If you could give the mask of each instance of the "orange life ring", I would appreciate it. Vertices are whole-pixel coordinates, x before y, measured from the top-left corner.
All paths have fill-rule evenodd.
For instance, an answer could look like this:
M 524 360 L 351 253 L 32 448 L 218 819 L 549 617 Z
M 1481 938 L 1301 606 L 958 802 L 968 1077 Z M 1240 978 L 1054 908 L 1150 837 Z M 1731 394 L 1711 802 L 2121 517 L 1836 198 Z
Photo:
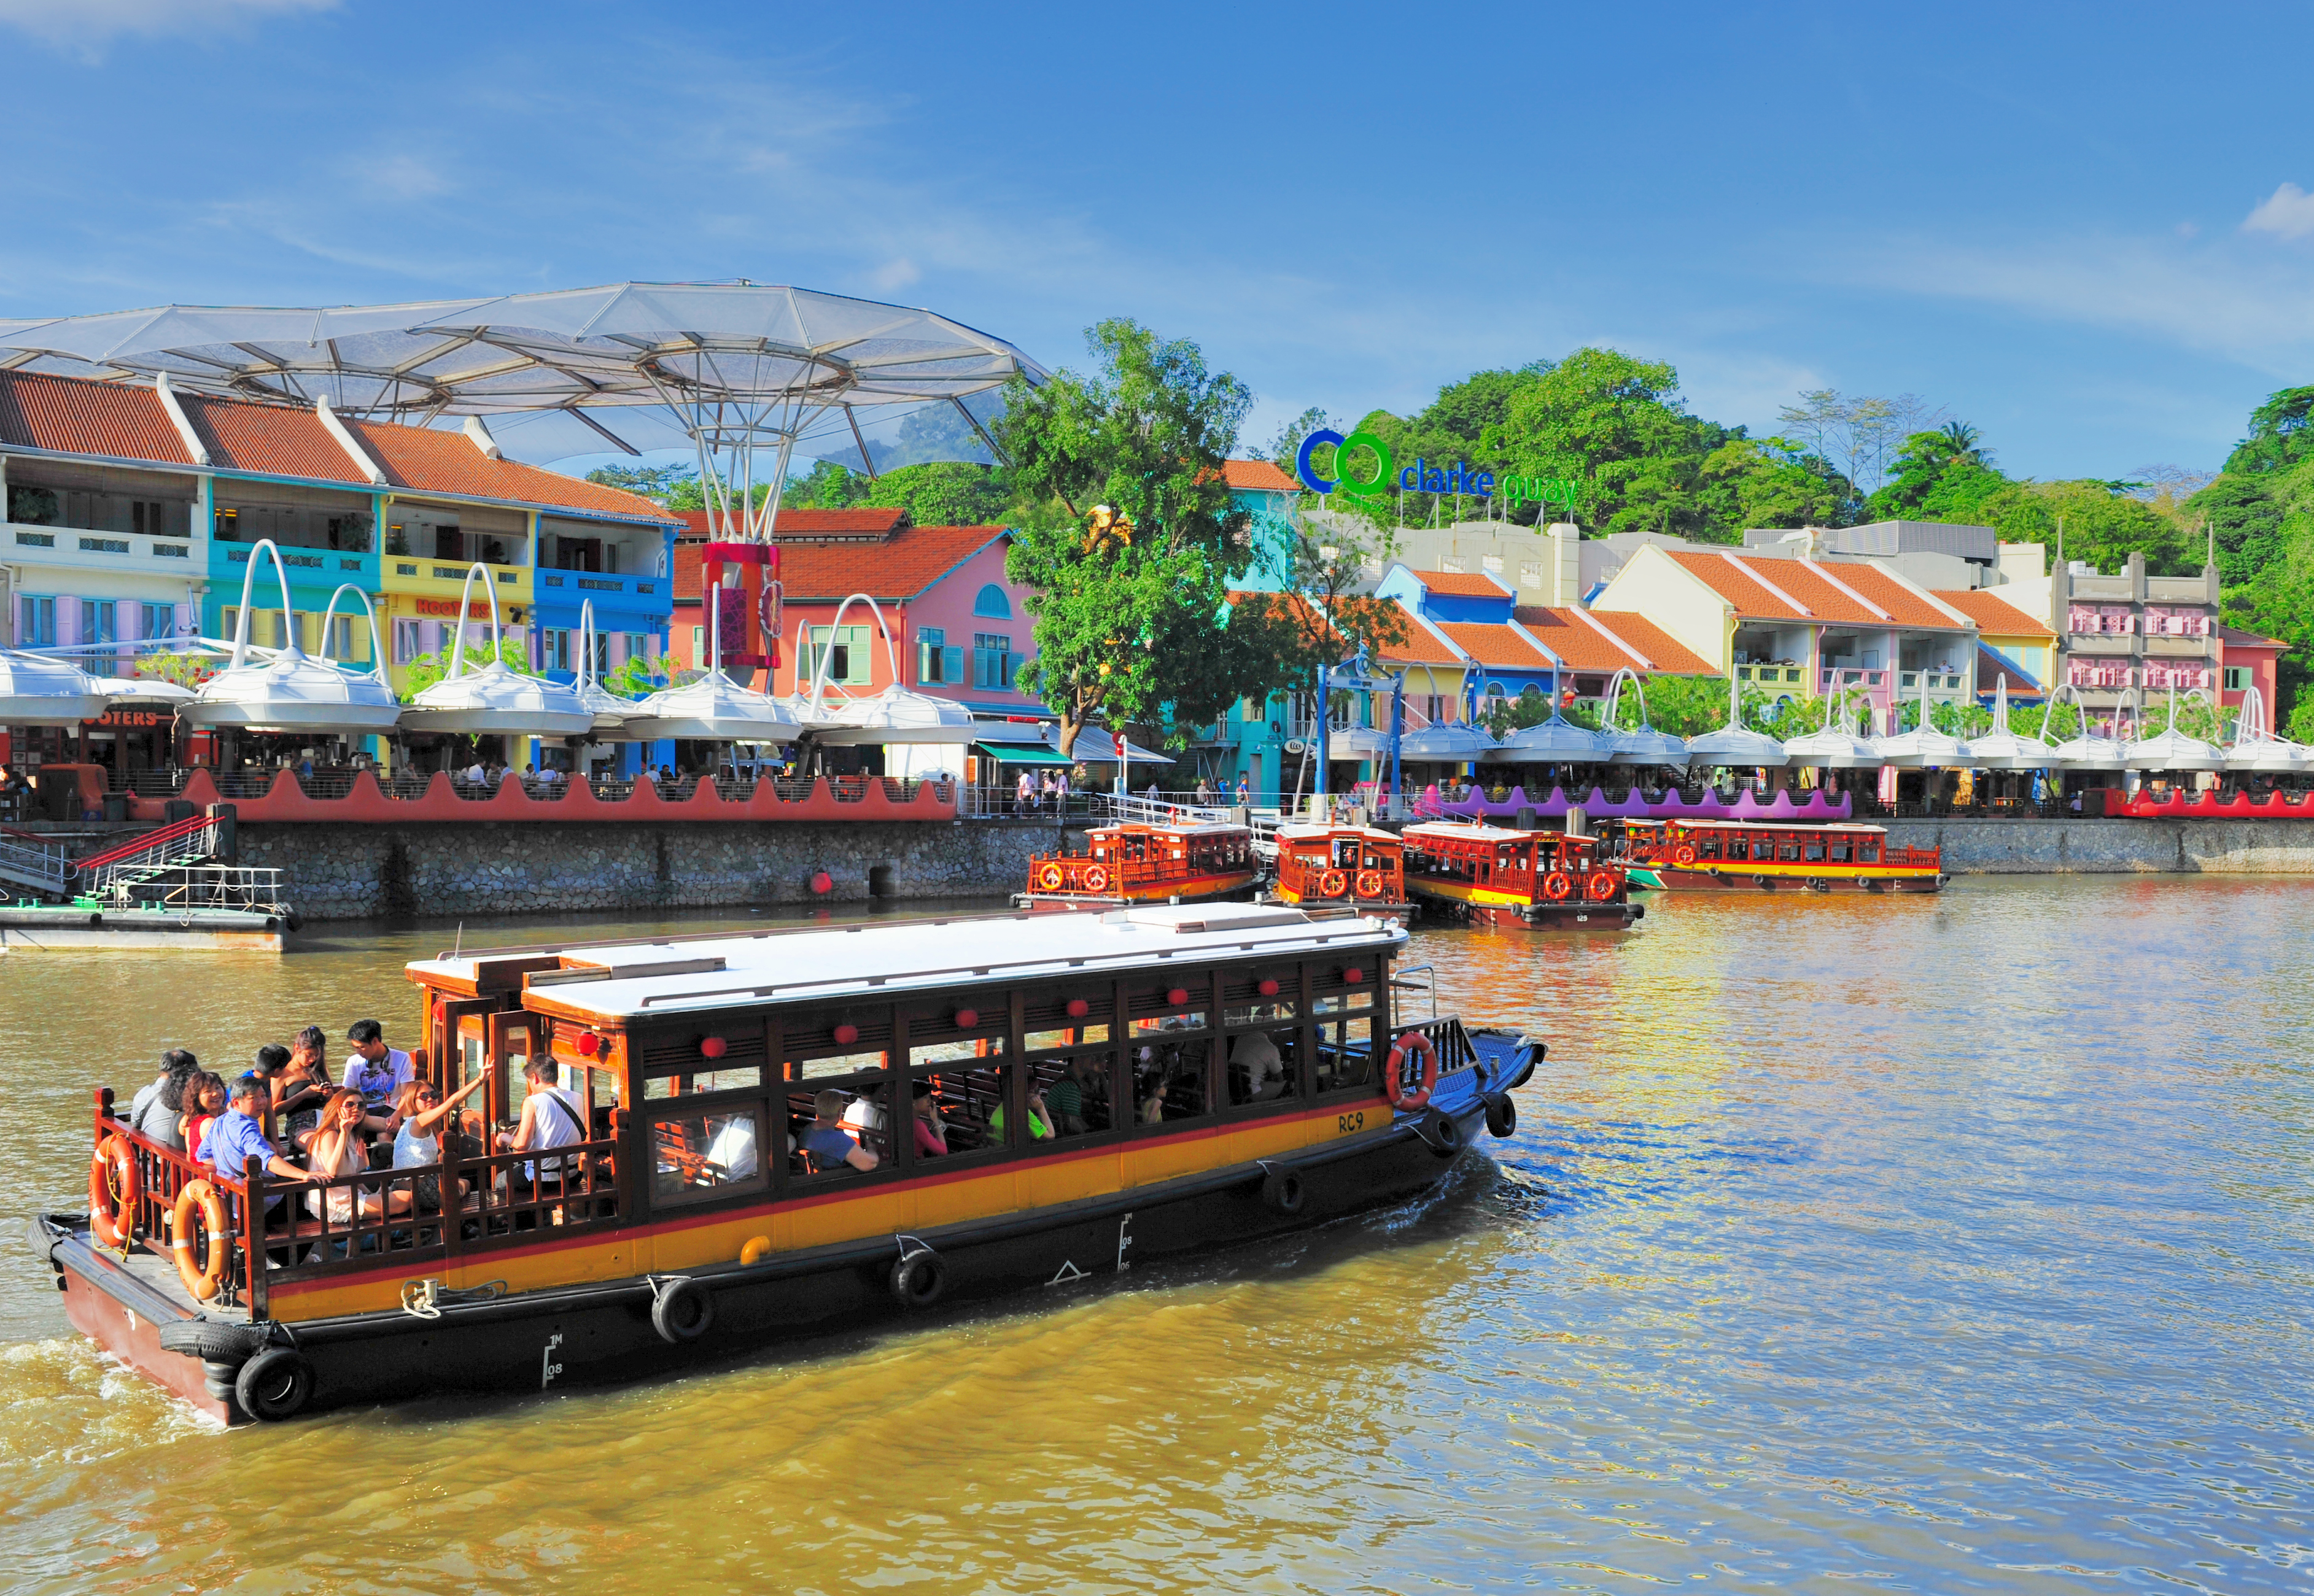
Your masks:
M 1574 882 L 1567 872 L 1554 869 L 1544 877 L 1541 886 L 1542 895 L 1553 902 L 1564 901 L 1574 889 Z
M 1598 869 L 1588 877 L 1585 887 L 1586 896 L 1594 902 L 1606 902 L 1612 897 L 1616 889 L 1616 877 L 1609 871 Z
M 1347 885 L 1347 878 L 1343 871 L 1338 869 L 1329 869 L 1320 875 L 1318 883 L 1318 895 L 1325 897 L 1335 897 L 1342 895 Z
M 1380 870 L 1369 869 L 1360 871 L 1356 877 L 1357 895 L 1364 899 L 1378 899 L 1383 889 L 1383 879 Z
M 1049 892 L 1060 889 L 1064 880 L 1064 871 L 1059 864 L 1048 861 L 1041 867 L 1038 873 L 1038 884 L 1041 889 Z
M 98 1241 L 116 1250 L 125 1248 L 132 1239 L 142 1182 L 133 1150 L 118 1134 L 107 1136 L 93 1154 L 90 1180 L 91 1229 Z
M 1388 1057 L 1384 1090 L 1392 1107 L 1397 1110 L 1418 1110 L 1427 1107 L 1439 1073 L 1439 1058 L 1435 1045 L 1426 1034 L 1410 1030 L 1399 1036 Z M 1406 1089 L 1402 1073 L 1409 1050 L 1420 1056 L 1414 1089 Z
M 1100 893 L 1105 890 L 1108 884 L 1108 876 L 1104 867 L 1095 864 L 1086 871 L 1082 878 L 1085 890 L 1094 893 Z
M 206 1301 L 215 1297 L 222 1287 L 231 1253 L 227 1214 L 223 1197 L 208 1180 L 198 1178 L 189 1181 L 180 1193 L 172 1213 L 172 1245 L 176 1265 L 185 1287 L 198 1301 Z M 196 1263 L 193 1221 L 197 1207 L 209 1241 L 206 1261 Z
M 1679 845 L 1673 856 L 1674 864 L 1681 868 L 1693 867 L 1698 858 L 1695 847 L 1689 843 L 1683 843 Z

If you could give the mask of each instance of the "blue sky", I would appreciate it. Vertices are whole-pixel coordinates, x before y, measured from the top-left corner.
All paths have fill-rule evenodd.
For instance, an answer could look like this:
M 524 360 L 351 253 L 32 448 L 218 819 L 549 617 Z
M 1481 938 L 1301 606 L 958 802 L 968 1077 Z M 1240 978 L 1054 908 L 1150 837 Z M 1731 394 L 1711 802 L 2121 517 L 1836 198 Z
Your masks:
M 753 278 L 926 305 L 1011 339 L 1050 366 L 1079 363 L 1087 323 L 1121 313 L 1196 340 L 1259 393 L 1255 442 L 1303 407 L 1418 409 L 1443 381 L 1598 341 L 1675 364 L 1698 413 L 1762 431 L 1801 389 L 1918 394 L 1980 427 L 2009 470 L 2038 477 L 2117 476 L 2157 462 L 2213 470 L 2266 392 L 2314 376 L 2314 145 L 2297 127 L 2314 12 L 2278 6 L 1362 7 L 440 4 L 425 0 L 0 0 L 8 112 L 0 122 L 0 316 L 68 313 L 167 302 L 335 304 L 519 291 L 625 279 Z

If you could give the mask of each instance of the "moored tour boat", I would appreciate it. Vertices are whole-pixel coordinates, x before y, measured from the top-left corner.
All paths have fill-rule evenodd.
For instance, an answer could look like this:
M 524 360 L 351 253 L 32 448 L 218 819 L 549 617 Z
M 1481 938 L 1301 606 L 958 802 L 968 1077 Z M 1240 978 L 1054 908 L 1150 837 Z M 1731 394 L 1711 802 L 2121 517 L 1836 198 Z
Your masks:
M 1089 833 L 1084 854 L 1035 855 L 1029 865 L 1027 891 L 1014 895 L 1015 906 L 1036 908 L 1108 907 L 1140 903 L 1194 902 L 1223 897 L 1250 888 L 1257 879 L 1259 865 L 1250 828 L 1238 824 L 1187 822 L 1172 824 L 1120 823 L 1095 828 Z
M 1407 897 L 1401 839 L 1395 833 L 1375 827 L 1347 824 L 1290 823 L 1279 825 L 1273 835 L 1276 846 L 1275 879 L 1263 901 L 1320 913 L 1329 912 L 1409 915 L 1412 906 Z
M 1920 849 L 1888 843 L 1885 827 L 1865 824 L 1782 824 L 1734 821 L 1625 821 L 1621 854 L 1634 885 L 1670 890 L 1752 890 L 1935 893 L 1944 882 L 1939 848 Z
M 1442 904 L 1480 923 L 1521 923 L 1529 925 L 1629 924 L 1645 916 L 1644 907 L 1630 900 L 1624 868 L 1608 859 L 1601 838 L 1493 827 L 1477 824 L 1429 822 L 1408 825 L 1403 833 L 1407 890 L 1414 896 Z
M 90 1215 L 40 1214 L 30 1228 L 76 1327 L 143 1374 L 219 1419 L 269 1418 L 453 1389 L 534 1390 L 643 1373 L 838 1321 L 922 1311 L 947 1300 L 1122 1273 L 1142 1260 L 1301 1228 L 1435 1186 L 1481 1124 L 1504 1136 L 1542 1046 L 1514 1034 L 1396 1015 L 1390 972 L 1406 933 L 1390 921 L 1223 904 L 811 928 L 662 942 L 447 954 L 408 966 L 424 998 L 425 1079 L 445 1090 L 476 1080 L 486 1122 L 510 1123 L 521 1076 L 571 1113 L 562 1143 L 494 1152 L 445 1136 L 445 1163 L 298 1182 L 270 1176 L 254 1155 L 230 1175 L 141 1137 L 98 1089 Z

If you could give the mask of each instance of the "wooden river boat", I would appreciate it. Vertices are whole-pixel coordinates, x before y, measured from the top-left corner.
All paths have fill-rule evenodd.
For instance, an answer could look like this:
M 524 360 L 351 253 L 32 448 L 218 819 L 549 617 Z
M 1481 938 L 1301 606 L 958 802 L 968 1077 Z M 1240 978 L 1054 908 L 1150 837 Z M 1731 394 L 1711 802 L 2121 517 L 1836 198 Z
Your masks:
M 1398 834 L 1375 827 L 1347 824 L 1287 823 L 1276 828 L 1276 877 L 1264 901 L 1317 912 L 1410 915 L 1412 906 L 1407 896 L 1402 843 Z
M 1137 903 L 1195 902 L 1224 897 L 1253 886 L 1259 869 L 1251 828 L 1233 824 L 1182 822 L 1161 824 L 1121 823 L 1097 827 L 1089 833 L 1084 854 L 1038 855 L 1029 861 L 1027 890 L 1014 896 L 1015 906 L 1036 908 L 1117 907 Z
M 454 1389 L 533 1391 L 674 1367 L 841 1321 L 921 1313 L 952 1300 L 1124 1273 L 1143 1260 L 1303 1228 L 1436 1186 L 1481 1124 L 1506 1136 L 1516 1120 L 1511 1099 L 1544 1050 L 1519 1035 L 1396 1014 L 1391 969 L 1406 939 L 1397 924 L 1237 904 L 806 928 L 653 943 L 446 953 L 407 968 L 422 994 L 428 1077 L 446 1089 L 479 1077 L 489 1121 L 513 1118 L 518 1072 L 530 1064 L 584 1116 L 586 1141 L 526 1153 L 454 1150 L 446 1164 L 301 1184 L 269 1176 L 255 1158 L 227 1177 L 139 1136 L 97 1090 L 92 1214 L 40 1214 L 30 1230 L 75 1327 L 135 1370 L 219 1419 L 269 1418 Z M 908 1105 L 924 1101 L 943 1124 L 944 1152 L 920 1144 Z
M 1738 821 L 1624 821 L 1621 857 L 1635 885 L 1674 891 L 1709 890 L 1936 893 L 1944 883 L 1939 848 L 1920 849 L 1887 843 L 1886 827 L 1865 824 L 1776 824 Z
M 1497 827 L 1468 823 L 1428 822 L 1408 825 L 1403 833 L 1408 892 L 1478 922 L 1537 926 L 1628 925 L 1645 916 L 1644 906 L 1630 901 L 1624 869 L 1606 857 L 1602 838 Z

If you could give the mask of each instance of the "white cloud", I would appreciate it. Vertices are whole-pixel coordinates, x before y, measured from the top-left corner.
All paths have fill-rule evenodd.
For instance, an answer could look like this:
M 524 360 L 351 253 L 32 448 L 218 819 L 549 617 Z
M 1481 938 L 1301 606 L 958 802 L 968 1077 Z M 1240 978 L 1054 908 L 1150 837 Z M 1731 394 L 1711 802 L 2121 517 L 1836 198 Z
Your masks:
M 903 257 L 892 260 L 870 273 L 870 278 L 880 291 L 894 292 L 917 282 L 923 274 L 909 259 Z
M 221 30 L 236 29 L 269 17 L 336 9 L 339 0 L 0 0 L 0 23 L 15 27 L 52 46 L 93 61 L 118 37 L 192 36 Z
M 2244 232 L 2270 234 L 2283 239 L 2299 239 L 2314 233 L 2314 197 L 2292 182 L 2283 182 L 2272 196 L 2253 209 L 2241 225 Z
M 395 154 L 358 166 L 357 172 L 375 190 L 394 199 L 408 200 L 427 198 L 447 190 L 451 186 L 449 181 L 429 163 L 407 154 Z

